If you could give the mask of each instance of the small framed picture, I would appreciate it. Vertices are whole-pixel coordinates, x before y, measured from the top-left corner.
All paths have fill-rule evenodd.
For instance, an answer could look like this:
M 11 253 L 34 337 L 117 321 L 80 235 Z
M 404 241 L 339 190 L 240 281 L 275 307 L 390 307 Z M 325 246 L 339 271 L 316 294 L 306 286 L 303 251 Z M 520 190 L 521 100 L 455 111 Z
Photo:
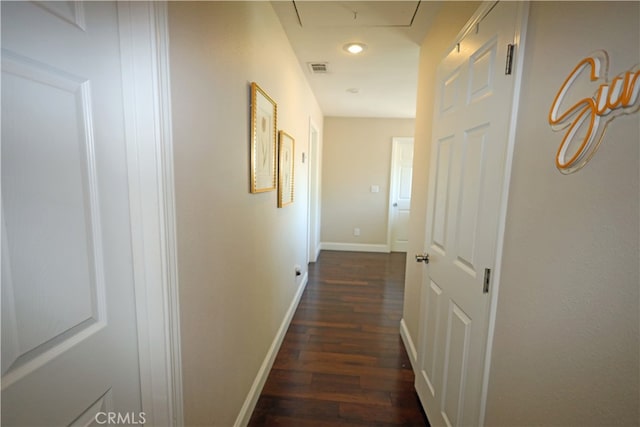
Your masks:
M 278 207 L 283 207 L 293 203 L 294 197 L 294 166 L 295 140 L 288 134 L 282 130 L 279 132 L 278 169 Z
M 269 191 L 276 189 L 276 157 L 277 135 L 277 104 L 253 81 L 251 87 L 251 126 L 250 149 L 250 193 L 257 193 Z

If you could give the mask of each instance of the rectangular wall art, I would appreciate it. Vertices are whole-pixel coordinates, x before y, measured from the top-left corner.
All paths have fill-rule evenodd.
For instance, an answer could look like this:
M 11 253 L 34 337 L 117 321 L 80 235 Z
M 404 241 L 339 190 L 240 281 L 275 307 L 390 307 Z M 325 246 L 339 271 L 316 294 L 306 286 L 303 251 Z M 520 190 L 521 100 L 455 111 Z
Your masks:
M 251 82 L 251 127 L 250 150 L 250 193 L 257 193 L 269 191 L 276 189 L 276 160 L 277 128 L 277 105 L 255 82 Z
M 279 151 L 278 174 L 278 207 L 283 207 L 293 203 L 294 197 L 294 165 L 295 141 L 290 135 L 283 131 L 279 131 Z

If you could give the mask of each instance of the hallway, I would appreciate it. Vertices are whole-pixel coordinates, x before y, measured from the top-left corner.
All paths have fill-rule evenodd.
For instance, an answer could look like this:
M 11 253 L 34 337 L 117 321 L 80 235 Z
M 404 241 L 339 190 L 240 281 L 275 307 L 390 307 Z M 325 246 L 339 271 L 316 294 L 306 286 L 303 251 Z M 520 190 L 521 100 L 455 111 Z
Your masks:
M 251 419 L 249 426 L 418 426 L 429 425 L 415 394 L 413 383 L 414 376 L 399 334 L 399 326 L 402 313 L 405 260 L 405 253 L 390 254 L 323 251 L 315 264 L 309 264 L 309 281 Z

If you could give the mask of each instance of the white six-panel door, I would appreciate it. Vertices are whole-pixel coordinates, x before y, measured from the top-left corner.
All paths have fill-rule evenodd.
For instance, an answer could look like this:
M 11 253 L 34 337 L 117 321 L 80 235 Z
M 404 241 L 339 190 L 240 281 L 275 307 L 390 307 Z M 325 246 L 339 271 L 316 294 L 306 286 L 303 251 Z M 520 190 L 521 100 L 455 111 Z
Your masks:
M 432 425 L 463 426 L 479 425 L 481 421 L 482 392 L 491 292 L 491 274 L 495 269 L 497 240 L 505 174 L 505 161 L 514 87 L 515 76 L 506 74 L 508 44 L 515 44 L 515 32 L 520 6 L 518 2 L 500 2 L 491 9 L 491 5 L 484 4 L 475 17 L 476 23 L 439 64 L 436 84 L 425 249 L 430 256 L 421 290 L 421 328 L 419 342 L 416 388 Z
M 114 2 L 2 2 L 2 425 L 91 425 L 98 412 L 118 411 L 131 422 L 140 420 L 141 403 L 131 245 L 128 185 L 117 12 Z
M 391 251 L 406 252 L 409 238 L 409 223 L 411 203 L 414 140 L 412 137 L 394 137 L 392 141 L 392 160 L 391 160 L 389 225 L 390 245 Z

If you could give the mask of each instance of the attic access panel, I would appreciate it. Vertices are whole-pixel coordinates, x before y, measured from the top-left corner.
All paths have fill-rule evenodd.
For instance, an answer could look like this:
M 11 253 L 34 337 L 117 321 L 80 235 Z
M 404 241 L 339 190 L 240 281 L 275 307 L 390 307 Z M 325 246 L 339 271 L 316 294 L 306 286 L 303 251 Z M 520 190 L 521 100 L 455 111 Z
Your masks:
M 410 27 L 420 5 L 420 0 L 405 1 L 297 1 L 293 1 L 300 22 L 303 28 L 343 27 L 347 26 L 378 27 Z

